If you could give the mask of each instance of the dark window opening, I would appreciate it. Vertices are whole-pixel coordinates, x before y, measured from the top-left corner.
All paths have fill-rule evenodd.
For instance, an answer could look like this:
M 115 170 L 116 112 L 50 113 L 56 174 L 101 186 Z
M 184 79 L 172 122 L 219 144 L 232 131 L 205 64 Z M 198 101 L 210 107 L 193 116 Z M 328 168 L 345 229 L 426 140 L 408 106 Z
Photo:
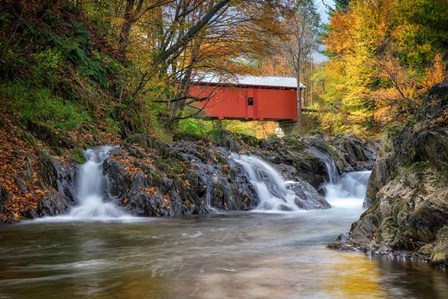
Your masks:
M 253 101 L 253 97 L 248 97 L 247 102 L 247 103 L 249 106 L 253 106 L 254 105 Z

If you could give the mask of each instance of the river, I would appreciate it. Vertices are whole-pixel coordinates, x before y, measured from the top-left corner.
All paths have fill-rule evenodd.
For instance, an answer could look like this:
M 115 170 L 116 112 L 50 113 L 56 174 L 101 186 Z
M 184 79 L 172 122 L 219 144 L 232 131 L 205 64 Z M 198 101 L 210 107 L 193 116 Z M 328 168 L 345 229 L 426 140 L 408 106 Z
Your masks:
M 338 184 L 328 187 L 327 199 L 333 208 L 325 210 L 302 210 L 290 212 L 246 212 L 222 213 L 206 216 L 195 216 L 167 218 L 142 218 L 124 217 L 113 219 L 92 219 L 64 217 L 0 226 L 0 298 L 366 298 L 448 298 L 448 281 L 446 272 L 433 269 L 426 264 L 414 263 L 386 258 L 369 257 L 361 253 L 343 252 L 329 249 L 325 246 L 337 237 L 339 233 L 348 231 L 352 222 L 356 220 L 362 212 L 362 195 L 356 194 L 365 192 L 365 183 L 361 187 L 349 180 L 358 177 L 369 177 L 367 172 L 345 175 Z M 347 188 L 353 190 L 351 195 L 346 192 Z

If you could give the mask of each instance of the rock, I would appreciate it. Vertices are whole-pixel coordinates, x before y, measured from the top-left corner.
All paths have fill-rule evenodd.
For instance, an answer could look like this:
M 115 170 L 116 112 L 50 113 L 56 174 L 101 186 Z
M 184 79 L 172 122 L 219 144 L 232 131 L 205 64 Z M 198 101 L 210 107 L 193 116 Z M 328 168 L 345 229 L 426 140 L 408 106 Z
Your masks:
M 327 247 L 334 249 L 343 249 L 347 246 L 349 241 L 349 237 L 348 233 L 342 233 L 337 237 L 335 241 L 328 244 Z
M 38 207 L 29 212 L 30 217 L 33 218 L 47 216 L 53 216 L 68 213 L 71 207 L 75 205 L 76 201 L 73 194 L 75 181 L 76 164 L 70 160 L 58 160 L 50 155 L 49 153 L 41 149 L 38 154 L 38 167 L 43 180 L 40 185 L 47 190 L 47 194 L 38 202 Z
M 392 163 L 392 158 L 389 156 L 380 157 L 374 164 L 368 184 L 365 199 L 363 204 L 365 208 L 370 207 L 375 197 L 378 192 L 389 180 L 391 176 Z
M 390 248 L 391 253 L 423 260 L 430 260 L 433 265 L 446 266 L 448 253 L 447 231 L 448 219 L 448 146 L 448 81 L 434 87 L 430 92 L 423 105 L 417 112 L 415 118 L 411 121 L 399 132 L 392 135 L 394 141 L 385 143 L 393 146 L 384 151 L 374 165 L 367 189 L 366 204 L 370 206 L 351 227 L 348 243 L 353 246 L 358 246 L 370 252 L 383 252 L 378 248 Z
M 341 137 L 335 137 L 329 140 L 330 144 L 334 147 L 336 156 L 337 154 L 343 164 L 339 167 L 345 172 L 355 171 L 368 170 L 372 169 L 374 161 L 376 160 L 376 156 L 375 152 L 379 149 L 378 142 L 364 142 L 358 139 L 353 136 L 343 136 Z
M 311 184 L 314 188 L 318 188 L 325 182 L 329 181 L 329 176 L 326 161 L 334 161 L 331 148 L 325 141 L 322 135 L 314 135 L 300 138 L 288 137 L 281 139 L 276 139 L 272 141 L 266 141 L 262 142 L 259 149 L 252 150 L 256 155 L 274 164 L 289 165 L 295 169 L 295 172 L 287 175 L 293 175 Z M 336 171 L 340 173 L 342 171 Z
M 74 148 L 75 144 L 73 140 L 67 135 L 63 136 L 52 128 L 35 122 L 29 122 L 27 125 L 28 130 L 34 134 L 38 139 L 45 140 L 50 146 L 59 147 L 70 148 Z
M 0 184 L 0 220 L 3 222 L 8 220 L 8 212 L 5 208 L 5 206 L 8 200 L 9 195 L 8 194 L 5 188 Z
M 131 136 L 118 152 L 112 154 L 103 164 L 104 171 L 109 181 L 108 188 L 110 197 L 131 214 L 142 216 L 163 216 L 210 213 L 214 209 L 233 211 L 234 210 L 247 210 L 255 208 L 258 203 L 257 193 L 240 165 L 233 160 L 231 150 L 239 149 L 242 153 L 255 154 L 269 162 L 287 179 L 297 182 L 289 187 L 297 194 L 296 205 L 304 209 L 329 208 L 328 204 L 323 196 L 317 192 L 315 186 L 320 186 L 327 175 L 326 164 L 308 149 L 313 148 L 319 149 L 331 158 L 330 149 L 321 136 L 309 137 L 302 139 L 292 138 L 284 140 L 259 141 L 250 137 L 243 137 L 223 131 L 217 143 L 202 139 L 193 139 L 189 136 L 177 135 L 177 140 L 171 144 L 161 143 L 148 136 L 138 135 Z
M 38 208 L 34 210 L 31 210 L 30 215 L 34 218 L 49 216 L 63 215 L 69 213 L 70 209 L 75 203 L 71 196 L 69 200 L 62 194 L 54 190 L 50 190 L 44 198 L 40 200 Z
M 281 139 L 259 140 L 253 137 L 222 131 L 215 141 L 204 138 L 195 138 L 189 135 L 177 135 L 175 141 L 170 144 L 144 134 L 136 134 L 128 137 L 119 150 L 111 150 L 109 158 L 104 161 L 103 170 L 107 180 L 105 201 L 111 201 L 121 206 L 132 215 L 143 216 L 168 216 L 212 213 L 216 209 L 227 211 L 244 211 L 256 208 L 259 202 L 257 193 L 244 170 L 232 157 L 233 152 L 255 155 L 267 161 L 287 180 L 295 181 L 287 187 L 296 194 L 295 203 L 298 207 L 305 209 L 317 209 L 330 207 L 323 196 L 316 190 L 325 182 L 329 180 L 328 162 L 335 164 L 334 159 L 338 160 L 338 169 L 334 168 L 336 175 L 350 168 L 320 134 L 300 138 L 292 137 Z M 38 200 L 27 210 L 20 213 L 19 218 L 31 218 L 65 214 L 77 203 L 74 197 L 76 165 L 73 158 L 62 157 L 65 152 L 60 148 L 49 148 L 44 146 L 24 161 L 18 174 L 13 177 L 20 192 L 31 192 L 37 185 L 39 192 Z M 347 157 L 354 155 L 359 159 L 372 159 L 367 155 L 360 154 L 355 147 L 363 143 L 352 138 L 348 142 L 356 145 L 341 147 L 352 152 Z M 4 209 L 9 195 L 0 189 L 0 217 L 10 219 L 11 212 Z M 81 162 L 80 150 L 74 149 L 69 153 Z M 53 136 L 52 145 L 61 145 L 61 136 Z M 12 152 L 14 158 L 24 157 L 21 151 Z M 36 186 L 28 186 L 31 180 Z
M 446 224 L 444 227 L 440 229 L 437 233 L 436 241 L 434 244 L 431 254 L 430 260 L 432 265 L 448 265 L 448 227 Z

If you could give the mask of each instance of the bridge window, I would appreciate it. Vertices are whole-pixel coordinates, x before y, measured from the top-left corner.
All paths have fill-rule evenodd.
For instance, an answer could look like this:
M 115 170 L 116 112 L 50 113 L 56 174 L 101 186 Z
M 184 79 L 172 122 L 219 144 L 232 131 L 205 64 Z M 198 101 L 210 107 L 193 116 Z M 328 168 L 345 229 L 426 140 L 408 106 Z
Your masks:
M 253 97 L 248 97 L 247 102 L 247 103 L 249 106 L 253 106 L 254 105 L 253 101 Z

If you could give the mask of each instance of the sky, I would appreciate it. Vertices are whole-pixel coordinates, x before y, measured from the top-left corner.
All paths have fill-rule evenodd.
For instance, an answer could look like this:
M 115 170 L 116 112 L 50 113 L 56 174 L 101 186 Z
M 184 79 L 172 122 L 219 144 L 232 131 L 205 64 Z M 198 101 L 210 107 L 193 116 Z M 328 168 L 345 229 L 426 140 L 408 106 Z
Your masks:
M 328 16 L 326 7 L 324 3 L 329 6 L 334 7 L 334 0 L 314 0 L 317 10 L 320 14 L 322 23 L 328 23 Z M 314 54 L 313 52 L 313 57 L 314 61 L 318 63 L 323 62 L 328 60 L 329 59 L 325 56 L 317 52 L 315 52 Z
M 328 23 L 328 16 L 327 14 L 325 4 L 324 6 L 323 2 L 327 5 L 333 7 L 334 7 L 334 0 L 314 0 L 314 2 L 319 13 L 321 17 L 321 21 L 324 23 Z

